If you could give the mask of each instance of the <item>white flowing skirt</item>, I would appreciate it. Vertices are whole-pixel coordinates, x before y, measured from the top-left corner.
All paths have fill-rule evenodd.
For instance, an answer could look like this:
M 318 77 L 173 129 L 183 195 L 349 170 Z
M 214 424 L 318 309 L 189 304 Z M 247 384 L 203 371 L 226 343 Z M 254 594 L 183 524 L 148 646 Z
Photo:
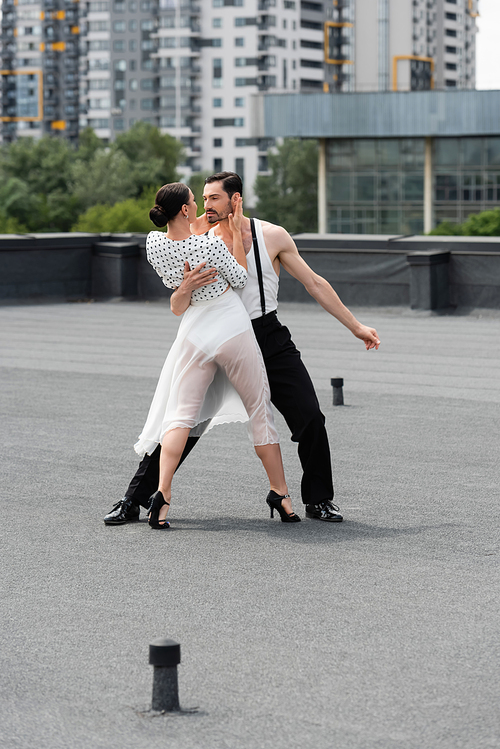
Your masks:
M 184 314 L 175 340 L 168 354 L 161 373 L 145 425 L 134 448 L 140 457 L 152 453 L 161 442 L 166 432 L 179 427 L 191 429 L 190 436 L 200 436 L 217 424 L 236 422 L 248 422 L 249 436 L 254 445 L 275 444 L 279 442 L 270 405 L 270 390 L 262 354 L 256 340 L 248 314 L 239 298 L 231 288 L 216 299 L 191 304 Z

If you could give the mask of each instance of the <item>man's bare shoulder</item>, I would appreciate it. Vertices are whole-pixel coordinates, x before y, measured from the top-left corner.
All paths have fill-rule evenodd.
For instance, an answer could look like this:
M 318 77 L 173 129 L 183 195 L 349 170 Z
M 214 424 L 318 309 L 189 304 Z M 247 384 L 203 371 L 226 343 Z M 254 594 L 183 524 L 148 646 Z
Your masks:
M 294 246 L 293 240 L 288 232 L 283 227 L 261 219 L 261 225 L 264 238 L 268 247 L 273 247 L 277 253 L 290 248 L 290 246 Z

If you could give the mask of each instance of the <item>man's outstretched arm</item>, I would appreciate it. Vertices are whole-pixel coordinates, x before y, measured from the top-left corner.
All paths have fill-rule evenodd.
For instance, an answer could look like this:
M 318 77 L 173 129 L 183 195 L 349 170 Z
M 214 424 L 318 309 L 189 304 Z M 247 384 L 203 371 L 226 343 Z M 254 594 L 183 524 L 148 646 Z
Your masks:
M 273 235 L 270 239 L 270 246 L 280 246 L 278 258 L 284 269 L 301 283 L 312 297 L 329 313 L 346 327 L 358 338 L 364 341 L 367 350 L 374 348 L 378 349 L 380 342 L 376 330 L 360 323 L 350 311 L 342 302 L 333 288 L 325 279 L 314 272 L 301 257 L 294 242 L 286 230 L 281 227 L 274 226 L 266 231 L 266 238 L 272 231 Z

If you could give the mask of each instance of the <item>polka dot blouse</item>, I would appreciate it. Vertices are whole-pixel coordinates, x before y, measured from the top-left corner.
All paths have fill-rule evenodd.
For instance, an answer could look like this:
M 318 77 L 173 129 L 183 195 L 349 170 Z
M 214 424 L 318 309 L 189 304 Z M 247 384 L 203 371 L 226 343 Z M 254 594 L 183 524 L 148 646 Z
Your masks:
M 168 288 L 175 289 L 180 285 L 184 277 L 184 262 L 188 262 L 192 271 L 199 263 L 206 262 L 204 269 L 215 267 L 218 272 L 218 281 L 203 287 L 192 292 L 192 302 L 204 301 L 218 297 L 226 290 L 228 283 L 235 288 L 243 288 L 247 280 L 247 272 L 232 256 L 224 243 L 218 237 L 197 236 L 193 235 L 185 240 L 174 241 L 167 238 L 164 232 L 153 231 L 148 234 L 146 244 L 147 258 Z

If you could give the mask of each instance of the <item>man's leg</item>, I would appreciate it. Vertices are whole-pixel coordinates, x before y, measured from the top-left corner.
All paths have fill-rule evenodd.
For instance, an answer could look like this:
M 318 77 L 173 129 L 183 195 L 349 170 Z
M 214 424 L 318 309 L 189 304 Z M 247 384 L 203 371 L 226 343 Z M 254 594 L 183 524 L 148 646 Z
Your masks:
M 308 514 L 319 519 L 337 522 L 342 520 L 331 501 L 334 494 L 330 450 L 325 425 L 325 418 L 321 411 L 312 381 L 290 336 L 289 330 L 272 317 L 269 324 L 260 325 L 258 321 L 254 324 L 255 333 L 263 354 L 271 390 L 271 399 L 276 408 L 282 413 L 292 434 L 291 439 L 298 443 L 298 452 L 303 471 L 301 486 L 302 500 L 307 507 Z
M 123 498 L 113 508 L 104 519 L 105 524 L 116 525 L 139 520 L 140 506 L 149 509 L 149 499 L 153 493 L 157 491 L 159 479 L 159 463 L 161 448 L 159 444 L 151 456 L 147 455 L 141 460 L 137 471 L 130 483 Z M 179 467 L 197 443 L 199 437 L 189 437 L 177 468 Z

